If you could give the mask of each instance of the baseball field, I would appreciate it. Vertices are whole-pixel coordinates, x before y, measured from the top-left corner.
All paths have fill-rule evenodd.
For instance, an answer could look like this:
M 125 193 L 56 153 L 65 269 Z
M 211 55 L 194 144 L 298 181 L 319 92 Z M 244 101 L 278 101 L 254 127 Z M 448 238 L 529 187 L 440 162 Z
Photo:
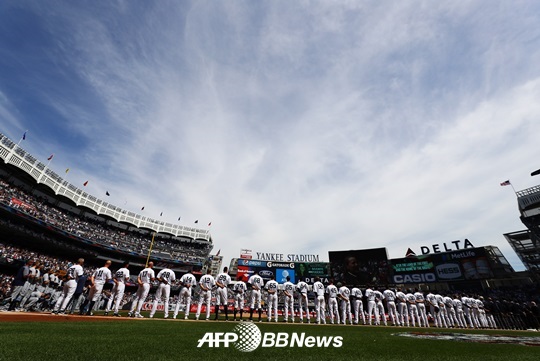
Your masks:
M 536 332 L 492 330 L 449 330 L 375 326 L 357 326 L 269 323 L 254 323 L 263 335 L 267 333 L 285 333 L 290 336 L 295 333 L 307 337 L 342 337 L 342 347 L 293 346 L 277 347 L 257 347 L 253 352 L 241 352 L 232 344 L 227 347 L 208 347 L 208 342 L 198 347 L 199 342 L 208 332 L 219 337 L 232 332 L 239 322 L 148 319 L 137 319 L 94 316 L 58 316 L 47 314 L 1 312 L 0 317 L 0 360 L 107 360 L 116 361 L 131 360 L 253 360 L 387 360 L 438 360 L 510 360 L 514 361 L 538 360 L 540 356 L 540 334 Z M 442 336 L 445 340 L 420 338 Z

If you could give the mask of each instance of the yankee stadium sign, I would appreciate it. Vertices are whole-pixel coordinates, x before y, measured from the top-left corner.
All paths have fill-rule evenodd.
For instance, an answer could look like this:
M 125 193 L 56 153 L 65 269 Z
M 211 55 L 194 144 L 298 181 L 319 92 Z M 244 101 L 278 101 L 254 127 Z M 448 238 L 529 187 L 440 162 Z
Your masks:
M 269 253 L 255 252 L 257 260 L 280 262 L 319 262 L 319 255 L 295 254 L 287 254 L 287 255 L 279 253 Z

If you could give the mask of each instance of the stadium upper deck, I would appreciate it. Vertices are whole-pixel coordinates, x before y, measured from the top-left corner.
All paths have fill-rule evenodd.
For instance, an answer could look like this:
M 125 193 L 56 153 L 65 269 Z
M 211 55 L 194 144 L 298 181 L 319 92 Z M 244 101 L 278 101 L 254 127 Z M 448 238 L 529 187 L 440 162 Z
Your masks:
M 175 263 L 201 265 L 208 256 L 213 246 L 209 231 L 162 222 L 121 209 L 86 193 L 64 180 L 5 136 L 0 133 L 0 156 L 4 161 L 0 166 L 1 175 L 7 180 L 2 182 L 2 207 L 12 208 L 18 212 L 23 211 L 36 220 L 55 227 L 85 241 L 90 241 L 94 244 L 99 244 L 120 253 L 136 254 L 140 256 L 148 254 L 151 234 L 156 232 L 155 240 L 151 257 Z
M 73 201 L 76 206 L 83 206 L 92 210 L 99 215 L 105 215 L 114 219 L 118 222 L 123 222 L 131 224 L 137 227 L 150 229 L 156 232 L 161 232 L 171 234 L 177 236 L 182 236 L 197 240 L 202 240 L 212 243 L 211 235 L 208 230 L 199 229 L 160 221 L 122 209 L 87 193 L 66 181 L 50 169 L 45 165 L 8 138 L 4 134 L 0 133 L 0 158 L 7 164 L 12 165 L 23 171 L 32 177 L 39 184 L 47 185 L 56 195 L 65 197 Z

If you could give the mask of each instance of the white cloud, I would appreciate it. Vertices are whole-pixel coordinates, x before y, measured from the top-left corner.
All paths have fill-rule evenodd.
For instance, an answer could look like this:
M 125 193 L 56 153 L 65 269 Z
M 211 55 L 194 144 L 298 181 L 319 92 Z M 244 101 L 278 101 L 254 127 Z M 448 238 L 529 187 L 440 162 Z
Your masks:
M 326 256 L 328 250 L 387 246 L 391 257 L 401 257 L 407 248 L 468 238 L 476 245 L 494 244 L 511 254 L 501 233 L 522 229 L 512 195 L 497 185 L 509 177 L 519 189 L 535 184 L 527 175 L 537 167 L 538 99 L 540 73 L 538 45 L 540 20 L 527 6 L 487 6 L 485 2 L 399 3 L 313 2 L 269 2 L 168 4 L 149 6 L 143 10 L 129 3 L 119 3 L 104 12 L 72 5 L 50 12 L 39 10 L 56 42 L 62 63 L 78 76 L 81 88 L 94 95 L 88 102 L 73 101 L 55 93 L 41 96 L 66 120 L 66 133 L 86 138 L 88 145 L 77 153 L 62 138 L 47 140 L 58 144 L 70 164 L 77 164 L 82 178 L 92 177 L 94 189 L 111 191 L 111 202 L 137 211 L 145 204 L 145 213 L 157 217 L 162 210 L 167 221 L 211 222 L 216 245 L 228 259 L 245 247 L 261 251 L 312 252 Z

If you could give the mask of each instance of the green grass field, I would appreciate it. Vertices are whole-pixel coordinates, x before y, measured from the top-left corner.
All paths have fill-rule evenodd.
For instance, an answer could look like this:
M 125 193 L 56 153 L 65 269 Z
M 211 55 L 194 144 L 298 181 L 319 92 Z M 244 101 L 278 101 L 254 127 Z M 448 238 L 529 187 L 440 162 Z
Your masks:
M 268 332 L 305 333 L 309 336 L 343 336 L 342 348 L 259 348 L 252 352 L 240 352 L 233 347 L 225 348 L 197 348 L 198 341 L 207 332 L 231 332 L 237 323 L 229 322 L 144 319 L 144 320 L 77 322 L 0 322 L 0 360 L 110 360 L 114 361 L 135 360 L 246 360 L 357 360 L 432 360 L 509 360 L 516 361 L 540 359 L 540 347 L 500 344 L 485 344 L 454 341 L 411 339 L 394 335 L 397 333 L 411 331 L 436 332 L 449 332 L 445 330 L 359 326 L 318 325 L 255 323 L 263 333 Z M 455 330 L 461 333 L 501 334 L 540 337 L 539 333 L 533 332 L 499 331 L 471 331 Z

